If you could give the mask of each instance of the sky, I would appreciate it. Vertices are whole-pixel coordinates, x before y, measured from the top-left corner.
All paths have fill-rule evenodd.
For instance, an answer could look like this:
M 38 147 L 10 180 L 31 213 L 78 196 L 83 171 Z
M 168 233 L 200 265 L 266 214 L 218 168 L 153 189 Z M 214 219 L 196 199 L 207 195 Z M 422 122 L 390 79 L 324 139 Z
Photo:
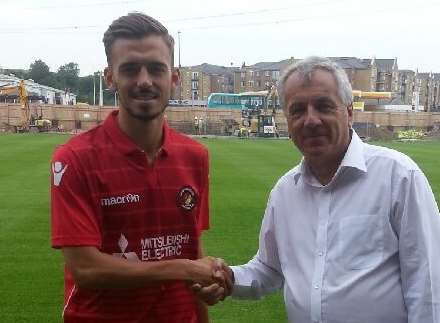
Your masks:
M 331 56 L 352 56 L 362 58 L 397 58 L 399 69 L 406 69 L 440 73 L 440 0 L 298 0 L 201 0 L 163 0 L 159 1 L 135 0 L 0 0 L 0 67 L 27 69 L 33 61 L 40 59 L 49 65 L 51 71 L 56 72 L 59 66 L 71 62 L 79 63 L 81 77 L 104 69 L 106 62 L 102 40 L 103 33 L 114 19 L 133 11 L 143 12 L 161 21 L 176 40 L 175 64 L 178 65 L 178 46 L 180 42 L 181 66 L 188 66 L 206 63 L 227 66 L 241 66 L 244 61 L 248 65 L 265 61 L 277 61 L 292 57 L 303 58 L 310 55 Z

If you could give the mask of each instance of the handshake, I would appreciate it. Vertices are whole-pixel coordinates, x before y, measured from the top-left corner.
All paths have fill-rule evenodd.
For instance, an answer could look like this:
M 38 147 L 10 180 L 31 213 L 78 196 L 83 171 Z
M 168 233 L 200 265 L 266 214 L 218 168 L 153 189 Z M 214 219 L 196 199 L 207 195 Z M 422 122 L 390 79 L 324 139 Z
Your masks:
M 224 300 L 227 296 L 231 295 L 234 281 L 234 276 L 232 271 L 223 259 L 211 257 L 206 257 L 192 261 L 190 280 L 190 287 L 194 294 L 202 301 L 209 305 L 213 305 Z

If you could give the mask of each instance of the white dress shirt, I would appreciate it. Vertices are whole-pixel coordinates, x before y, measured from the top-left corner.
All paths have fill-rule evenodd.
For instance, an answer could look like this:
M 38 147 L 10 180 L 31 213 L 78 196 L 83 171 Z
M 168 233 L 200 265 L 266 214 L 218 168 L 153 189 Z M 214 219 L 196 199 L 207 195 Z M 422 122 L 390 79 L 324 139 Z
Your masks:
M 232 267 L 235 276 L 234 297 L 257 298 L 282 287 L 289 323 L 440 323 L 440 217 L 437 204 L 426 177 L 410 158 L 394 150 L 363 143 L 353 130 L 351 142 L 338 171 L 328 185 L 322 186 L 311 174 L 304 160 L 280 179 L 271 192 L 262 224 L 259 240 L 259 249 L 254 258 L 245 265 Z

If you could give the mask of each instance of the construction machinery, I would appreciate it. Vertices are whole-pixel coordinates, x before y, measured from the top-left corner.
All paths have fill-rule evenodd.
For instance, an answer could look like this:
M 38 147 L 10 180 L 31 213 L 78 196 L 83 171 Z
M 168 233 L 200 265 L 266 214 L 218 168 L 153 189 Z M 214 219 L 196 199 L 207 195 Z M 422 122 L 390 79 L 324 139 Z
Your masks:
M 276 91 L 276 87 L 273 86 L 270 91 L 245 92 L 239 94 L 242 101 L 242 107 L 243 105 L 242 114 L 243 126 L 247 127 L 250 135 L 260 137 L 278 137 L 278 132 L 276 126 L 275 120 L 278 95 Z M 269 109 L 269 103 L 271 103 L 273 109 Z
M 365 103 L 362 99 L 377 99 L 379 103 L 380 99 L 391 99 L 392 97 L 392 92 L 374 92 L 368 91 L 352 90 L 353 100 L 353 109 L 355 110 L 364 111 Z
M 23 80 L 20 80 L 19 85 L 12 85 L 0 86 L 0 96 L 8 96 L 17 97 L 19 101 L 21 106 L 20 113 L 20 120 L 19 125 L 15 126 L 16 132 L 30 132 L 34 133 L 38 132 L 47 131 L 52 127 L 52 121 L 42 118 L 42 115 L 36 118 L 32 115 L 30 111 L 29 100 L 28 94 Z

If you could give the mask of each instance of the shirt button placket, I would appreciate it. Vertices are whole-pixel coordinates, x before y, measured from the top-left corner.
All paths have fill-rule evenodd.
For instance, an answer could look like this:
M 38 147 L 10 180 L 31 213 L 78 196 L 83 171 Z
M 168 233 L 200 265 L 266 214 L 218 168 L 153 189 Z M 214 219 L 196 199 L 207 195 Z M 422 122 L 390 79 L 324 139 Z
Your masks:
M 323 278 L 325 266 L 325 256 L 327 245 L 327 231 L 329 216 L 330 191 L 323 187 L 318 194 L 318 224 L 316 240 L 315 266 L 312 283 L 311 298 L 311 315 L 312 321 L 318 323 L 322 321 L 322 311 L 321 307 L 322 303 L 322 286 L 324 278 Z

